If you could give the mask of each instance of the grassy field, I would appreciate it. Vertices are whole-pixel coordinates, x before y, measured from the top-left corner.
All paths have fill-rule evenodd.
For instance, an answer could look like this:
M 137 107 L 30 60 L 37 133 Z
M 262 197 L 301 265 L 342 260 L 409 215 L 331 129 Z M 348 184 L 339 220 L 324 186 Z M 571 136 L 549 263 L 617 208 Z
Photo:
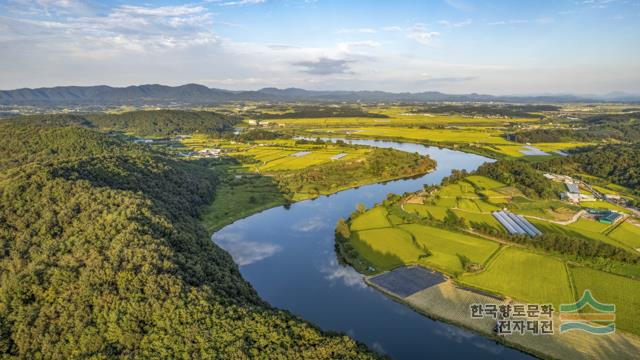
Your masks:
M 625 222 L 616 227 L 613 231 L 607 234 L 607 236 L 629 247 L 637 250 L 640 249 L 640 226 L 634 225 L 628 222 Z
M 206 208 L 202 217 L 205 227 L 211 233 L 239 219 L 272 207 L 284 204 L 285 200 L 272 178 L 247 172 L 239 166 L 220 166 L 215 169 L 222 180 L 217 190 L 215 200 Z
M 416 224 L 400 225 L 400 227 L 411 233 L 419 244 L 423 244 L 433 254 L 423 259 L 421 263 L 427 264 L 450 274 L 455 274 L 465 272 L 461 261 L 460 256 L 465 256 L 470 259 L 472 263 L 483 264 L 488 259 L 490 255 L 498 249 L 499 245 L 498 243 L 473 236 L 466 235 L 429 226 Z
M 606 336 L 588 334 L 581 331 L 573 331 L 560 334 L 558 329 L 560 321 L 558 315 L 554 316 L 554 326 L 556 333 L 552 336 L 539 336 L 530 334 L 522 335 L 510 335 L 495 337 L 494 331 L 495 321 L 489 317 L 474 319 L 469 316 L 469 309 L 472 304 L 492 304 L 501 305 L 507 302 L 456 286 L 450 282 L 445 282 L 418 292 L 404 299 L 411 307 L 430 316 L 468 328 L 517 348 L 523 348 L 533 352 L 542 358 L 567 359 L 636 359 L 640 349 L 640 338 L 619 331 Z
M 378 206 L 365 212 L 354 219 L 351 225 L 351 230 L 357 231 L 378 228 L 384 228 L 392 226 L 387 219 L 387 212 L 385 208 Z
M 460 279 L 462 283 L 501 294 L 507 295 L 519 300 L 540 303 L 552 303 L 556 305 L 562 303 L 569 303 L 573 301 L 573 297 L 564 263 L 551 257 L 516 248 L 506 248 L 498 254 L 496 258 L 491 261 L 487 269 L 479 273 L 463 275 Z
M 582 294 L 585 289 L 589 289 L 598 301 L 616 305 L 616 326 L 621 329 L 640 334 L 640 281 L 631 279 L 608 273 L 583 267 L 569 267 L 571 272 L 578 297 Z
M 503 138 L 500 131 L 489 129 L 480 129 L 476 127 L 467 129 L 431 129 L 415 128 L 397 127 L 380 126 L 376 127 L 363 127 L 351 129 L 359 136 L 373 136 L 378 137 L 401 138 L 411 140 L 424 140 L 436 142 L 464 143 L 510 144 L 510 142 Z M 342 129 L 319 129 L 319 131 L 326 132 L 338 132 Z
M 418 262 L 419 258 L 425 254 L 425 251 L 417 247 L 409 233 L 400 229 L 388 227 L 390 228 L 366 230 L 354 232 L 350 242 L 361 257 L 374 266 L 377 271 L 389 270 L 404 264 L 414 263 Z
M 504 187 L 506 185 L 493 179 L 483 176 L 473 175 L 465 178 L 466 181 L 471 183 L 475 185 L 479 188 L 485 190 L 491 190 Z
M 625 226 L 620 230 L 609 225 L 600 223 L 596 221 L 582 218 L 572 224 L 564 225 L 554 224 L 534 219 L 529 220 L 544 233 L 558 233 L 589 240 L 603 242 L 626 250 L 630 252 L 635 252 L 638 244 L 637 235 L 638 232 L 635 229 Z M 609 230 L 614 230 L 610 233 L 608 233 Z

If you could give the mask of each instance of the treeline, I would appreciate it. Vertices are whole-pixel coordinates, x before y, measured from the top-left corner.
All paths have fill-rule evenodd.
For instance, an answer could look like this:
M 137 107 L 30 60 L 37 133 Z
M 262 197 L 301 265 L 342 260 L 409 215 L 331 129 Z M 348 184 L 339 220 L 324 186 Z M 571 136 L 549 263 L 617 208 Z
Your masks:
M 533 198 L 548 199 L 557 198 L 554 185 L 552 181 L 547 179 L 528 162 L 515 160 L 501 160 L 491 163 L 486 163 L 480 166 L 474 173 L 491 178 L 510 186 L 513 186 L 520 190 L 525 196 Z
M 573 153 L 569 157 L 557 158 L 547 161 L 541 162 L 535 165 L 538 169 L 551 172 L 567 174 L 584 173 L 605 179 L 608 181 L 640 191 L 640 144 L 626 145 L 628 144 L 614 144 L 581 149 Z
M 618 247 L 599 241 L 583 239 L 575 236 L 553 233 L 545 233 L 539 236 L 533 238 L 525 235 L 508 235 L 498 230 L 492 226 L 486 223 L 471 222 L 470 224 L 473 229 L 481 233 L 495 237 L 506 239 L 510 241 L 546 251 L 557 252 L 562 254 L 574 256 L 584 259 L 590 259 L 599 258 L 613 260 L 632 264 L 636 264 L 640 263 L 640 256 L 637 255 Z
M 514 105 L 504 104 L 500 105 L 478 104 L 462 104 L 458 105 L 454 104 L 448 104 L 446 105 L 428 105 L 412 110 L 415 113 L 453 114 L 461 114 L 471 116 L 494 116 L 518 118 L 542 118 L 543 116 L 535 113 L 549 111 L 559 111 L 560 107 L 552 105 Z
M 311 325 L 267 305 L 241 276 L 230 255 L 212 243 L 198 219 L 200 209 L 214 197 L 217 179 L 205 166 L 178 160 L 153 152 L 145 147 L 125 143 L 88 129 L 0 125 L 2 168 L 0 174 L 0 350 L 5 358 L 321 358 L 371 358 L 375 356 L 346 336 L 327 335 Z
M 553 142 L 576 141 L 588 141 L 613 139 L 628 142 L 636 142 L 640 141 L 640 113 L 634 112 L 635 113 L 617 114 L 603 114 L 590 116 L 578 121 L 575 125 L 580 127 L 575 129 L 535 129 L 522 131 L 507 135 L 508 139 L 521 143 L 534 143 Z
M 135 111 L 116 114 L 106 114 L 102 113 L 82 115 L 56 114 L 25 116 L 6 119 L 0 121 L 17 124 L 53 126 L 76 126 L 131 133 L 141 136 L 166 136 L 195 133 L 218 134 L 233 130 L 234 125 L 242 119 L 236 116 L 225 115 L 213 112 L 203 111 L 171 110 L 154 110 L 152 111 Z
M 276 113 L 263 112 L 257 111 L 246 113 L 247 116 L 258 119 L 281 119 L 304 118 L 346 117 L 358 117 L 381 118 L 388 118 L 388 116 L 383 114 L 370 113 L 358 106 L 343 105 L 339 106 L 325 105 L 303 105 L 299 106 L 295 106 L 291 109 Z

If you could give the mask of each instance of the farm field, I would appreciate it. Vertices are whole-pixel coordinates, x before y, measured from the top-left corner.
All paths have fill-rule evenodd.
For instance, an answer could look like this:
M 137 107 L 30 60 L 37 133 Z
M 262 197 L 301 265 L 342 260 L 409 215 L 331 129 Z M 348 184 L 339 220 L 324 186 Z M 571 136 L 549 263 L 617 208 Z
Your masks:
M 529 153 L 533 154 L 539 151 L 543 152 L 547 154 L 546 156 L 559 156 L 558 151 L 563 151 L 569 149 L 592 145 L 591 143 L 577 142 L 563 142 L 559 143 L 537 143 L 529 146 L 513 143 L 509 145 L 497 145 L 495 146 L 500 153 L 513 157 L 519 158 L 526 157 Z M 546 155 L 541 154 L 542 157 Z
M 381 125 L 398 126 L 447 125 L 502 126 L 515 122 L 522 123 L 536 122 L 539 119 L 529 118 L 507 118 L 485 117 L 473 117 L 456 114 L 448 115 L 440 114 L 418 113 L 410 113 L 411 108 L 399 107 L 366 108 L 369 113 L 386 115 L 388 118 L 362 117 L 338 117 L 274 119 L 269 121 L 283 127 L 309 127 L 314 126 L 337 127 L 364 126 L 377 126 Z
M 285 200 L 273 178 L 247 172 L 242 167 L 221 165 L 215 168 L 222 181 L 213 202 L 206 207 L 202 217 L 203 223 L 210 233 L 239 219 L 272 207 L 284 204 Z
M 400 225 L 400 228 L 405 229 L 413 235 L 418 243 L 423 245 L 431 251 L 432 255 L 423 259 L 421 263 L 427 264 L 445 272 L 450 274 L 463 273 L 465 270 L 461 261 L 461 256 L 465 256 L 472 262 L 478 264 L 483 264 L 499 247 L 498 243 L 472 236 L 449 231 L 429 226 L 416 224 Z
M 477 143 L 500 144 L 508 144 L 512 143 L 501 137 L 501 132 L 491 129 L 484 130 L 480 128 L 459 129 L 432 129 L 378 126 L 380 127 L 363 127 L 350 129 L 358 136 L 373 136 L 378 137 L 401 138 L 411 140 L 451 143 Z M 344 131 L 344 129 L 320 129 L 317 131 L 326 132 L 333 132 Z
M 464 275 L 459 279 L 461 283 L 512 297 L 519 300 L 540 303 L 552 303 L 556 306 L 561 303 L 573 303 L 573 296 L 564 263 L 551 257 L 516 248 L 505 248 L 488 265 L 486 269 L 478 273 Z
M 614 230 L 607 234 L 607 236 L 631 248 L 636 250 L 640 249 L 640 226 L 632 224 L 628 222 L 624 222 L 615 228 Z
M 559 333 L 559 317 L 556 313 L 554 320 L 556 333 L 552 336 L 520 335 L 501 336 L 500 340 L 517 347 L 522 347 L 534 351 L 538 354 L 544 354 L 543 358 L 573 359 L 588 358 L 635 359 L 640 351 L 640 338 L 620 331 L 606 336 L 589 334 L 579 331 Z M 403 300 L 409 304 L 418 311 L 440 319 L 460 325 L 491 337 L 495 336 L 494 330 L 495 322 L 492 318 L 473 319 L 468 315 L 470 306 L 474 304 L 491 304 L 502 305 L 508 303 L 489 296 L 457 286 L 451 282 L 445 282 L 418 292 Z
M 361 257 L 374 266 L 377 271 L 389 270 L 404 264 L 416 263 L 421 256 L 425 255 L 425 251 L 417 247 L 409 233 L 401 229 L 388 227 L 388 228 L 365 230 L 354 232 L 350 242 Z
M 640 281 L 584 267 L 570 267 L 570 270 L 578 296 L 580 296 L 585 289 L 589 289 L 597 300 L 603 303 L 616 304 L 616 326 L 621 329 L 632 332 L 636 334 L 640 334 L 640 322 L 637 321 L 640 317 Z
M 365 212 L 354 219 L 351 226 L 352 230 L 357 231 L 378 228 L 384 228 L 392 226 L 387 219 L 387 210 L 383 207 L 374 207 L 374 208 Z

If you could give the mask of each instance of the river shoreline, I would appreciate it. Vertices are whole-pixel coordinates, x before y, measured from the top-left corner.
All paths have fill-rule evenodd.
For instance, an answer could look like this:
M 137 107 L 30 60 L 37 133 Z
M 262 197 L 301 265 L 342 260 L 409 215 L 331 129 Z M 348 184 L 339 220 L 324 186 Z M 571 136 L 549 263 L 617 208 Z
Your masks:
M 478 358 L 495 358 L 496 354 L 509 358 L 522 358 L 525 354 L 503 343 L 497 344 L 495 339 L 463 326 L 454 325 L 445 318 L 426 314 L 410 304 L 390 297 L 368 286 L 366 282 L 349 267 L 338 266 L 333 239 L 333 227 L 338 216 L 343 216 L 346 210 L 334 209 L 337 204 L 352 211 L 359 198 L 370 204 L 374 201 L 382 201 L 388 192 L 416 191 L 426 183 L 437 183 L 454 168 L 472 169 L 491 159 L 440 147 L 434 148 L 411 142 L 394 142 L 364 139 L 342 139 L 348 141 L 364 142 L 371 146 L 392 147 L 406 151 L 420 151 L 424 154 L 431 153 L 443 159 L 433 171 L 416 179 L 393 179 L 386 181 L 386 185 L 375 183 L 320 196 L 312 201 L 301 201 L 293 203 L 290 210 L 285 210 L 282 206 L 269 209 L 235 221 L 233 225 L 226 226 L 213 234 L 212 239 L 231 253 L 239 264 L 244 278 L 252 284 L 261 296 L 272 305 L 292 312 L 326 330 L 343 332 L 374 348 L 383 347 L 382 353 L 400 359 L 410 359 L 431 353 L 438 347 L 442 354 L 473 354 Z M 297 231 L 310 232 L 308 240 L 331 236 L 326 242 L 304 242 L 295 235 L 293 239 L 286 235 L 291 226 L 295 227 L 298 220 L 319 215 L 310 208 L 317 208 L 332 213 L 331 218 L 316 230 L 316 224 Z M 476 335 L 467 334 L 464 338 L 482 336 L 462 347 L 453 339 L 425 342 L 423 336 L 434 330 L 440 335 L 470 330 Z M 319 254 L 326 254 L 335 274 L 327 278 L 325 269 L 311 266 Z M 341 308 L 351 307 L 349 298 L 360 298 L 352 311 L 327 318 L 327 311 L 334 312 L 338 309 L 330 304 L 339 300 Z M 258 260 L 249 260 L 245 252 L 248 247 L 275 249 L 274 254 L 260 255 Z M 292 252 L 291 264 L 279 258 L 279 254 L 291 247 L 312 246 L 317 249 Z M 276 280 L 283 272 L 296 277 L 284 284 Z M 483 343 L 482 348 L 491 352 L 477 352 L 476 343 Z M 346 286 L 338 286 L 335 279 L 344 279 Z M 292 269 L 293 264 L 306 264 L 301 268 Z M 274 229 L 272 237 L 264 224 Z M 251 241 L 237 240 L 239 234 Z M 309 260 L 298 262 L 301 255 Z M 416 314 L 404 313 L 402 307 Z M 415 336 L 423 340 L 408 341 Z M 318 287 L 328 289 L 319 293 Z M 372 325 L 378 322 L 383 322 L 378 326 Z M 445 345 L 453 340 L 452 346 Z M 405 314 L 399 317 L 399 310 Z M 297 277 L 304 282 L 296 282 Z M 283 216 L 288 218 L 281 223 Z

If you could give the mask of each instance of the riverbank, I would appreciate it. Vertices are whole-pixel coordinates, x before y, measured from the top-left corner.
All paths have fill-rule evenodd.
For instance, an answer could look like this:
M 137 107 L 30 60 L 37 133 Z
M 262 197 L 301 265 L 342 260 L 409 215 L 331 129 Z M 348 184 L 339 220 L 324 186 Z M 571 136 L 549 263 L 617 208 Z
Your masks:
M 368 277 L 364 279 L 367 284 L 391 298 L 430 318 L 452 324 L 467 329 L 508 346 L 531 354 L 537 357 L 552 359 L 599 359 L 606 358 L 610 359 L 629 360 L 635 359 L 640 351 L 640 338 L 633 335 L 620 332 L 605 336 L 578 331 L 559 334 L 559 326 L 560 320 L 557 312 L 553 318 L 555 335 L 535 335 L 528 333 L 523 335 L 517 334 L 498 336 L 494 331 L 496 320 L 489 317 L 478 319 L 471 317 L 471 306 L 475 304 L 509 305 L 520 304 L 507 299 L 503 300 L 469 289 L 460 286 L 450 279 L 442 283 L 432 286 L 403 298 L 375 284 Z
M 231 253 L 238 264 L 243 275 L 266 301 L 276 307 L 288 310 L 328 331 L 346 332 L 352 337 L 396 359 L 411 359 L 432 356 L 473 357 L 477 359 L 525 359 L 527 355 L 443 322 L 436 322 L 413 311 L 407 311 L 407 307 L 366 286 L 362 279 L 352 268 L 340 265 L 336 259 L 333 238 L 333 226 L 340 217 L 354 210 L 354 204 L 362 203 L 369 208 L 392 192 L 399 193 L 418 191 L 425 184 L 438 183 L 455 168 L 471 171 L 491 159 L 441 148 L 428 148 L 417 144 L 397 143 L 363 140 L 363 144 L 426 154 L 438 162 L 438 167 L 433 171 L 417 179 L 394 180 L 386 184 L 373 184 L 308 201 L 293 203 L 290 208 L 277 207 L 246 218 L 215 233 L 212 238 L 218 244 Z M 458 334 L 466 339 L 461 343 L 457 338 Z M 456 337 L 443 336 L 456 333 Z
M 238 220 L 277 206 L 289 206 L 293 203 L 335 194 L 339 192 L 372 184 L 383 184 L 397 180 L 418 178 L 432 171 L 438 166 L 427 157 L 423 157 L 420 163 L 411 165 L 407 161 L 407 166 L 397 172 L 384 171 L 382 176 L 376 177 L 369 175 L 358 178 L 353 174 L 346 177 L 347 183 L 338 185 L 334 184 L 328 188 L 322 187 L 315 187 L 313 192 L 303 191 L 313 185 L 313 182 L 307 183 L 297 191 L 286 194 L 282 193 L 282 187 L 289 187 L 279 182 L 286 182 L 287 177 L 301 176 L 302 172 L 311 169 L 320 173 L 323 169 L 314 167 L 305 169 L 289 170 L 291 174 L 274 176 L 270 174 L 263 174 L 251 172 L 240 166 L 218 165 L 214 167 L 222 182 L 214 200 L 205 210 L 201 218 L 208 231 L 212 233 Z M 364 161 L 357 161 L 356 168 L 367 166 L 372 166 Z

